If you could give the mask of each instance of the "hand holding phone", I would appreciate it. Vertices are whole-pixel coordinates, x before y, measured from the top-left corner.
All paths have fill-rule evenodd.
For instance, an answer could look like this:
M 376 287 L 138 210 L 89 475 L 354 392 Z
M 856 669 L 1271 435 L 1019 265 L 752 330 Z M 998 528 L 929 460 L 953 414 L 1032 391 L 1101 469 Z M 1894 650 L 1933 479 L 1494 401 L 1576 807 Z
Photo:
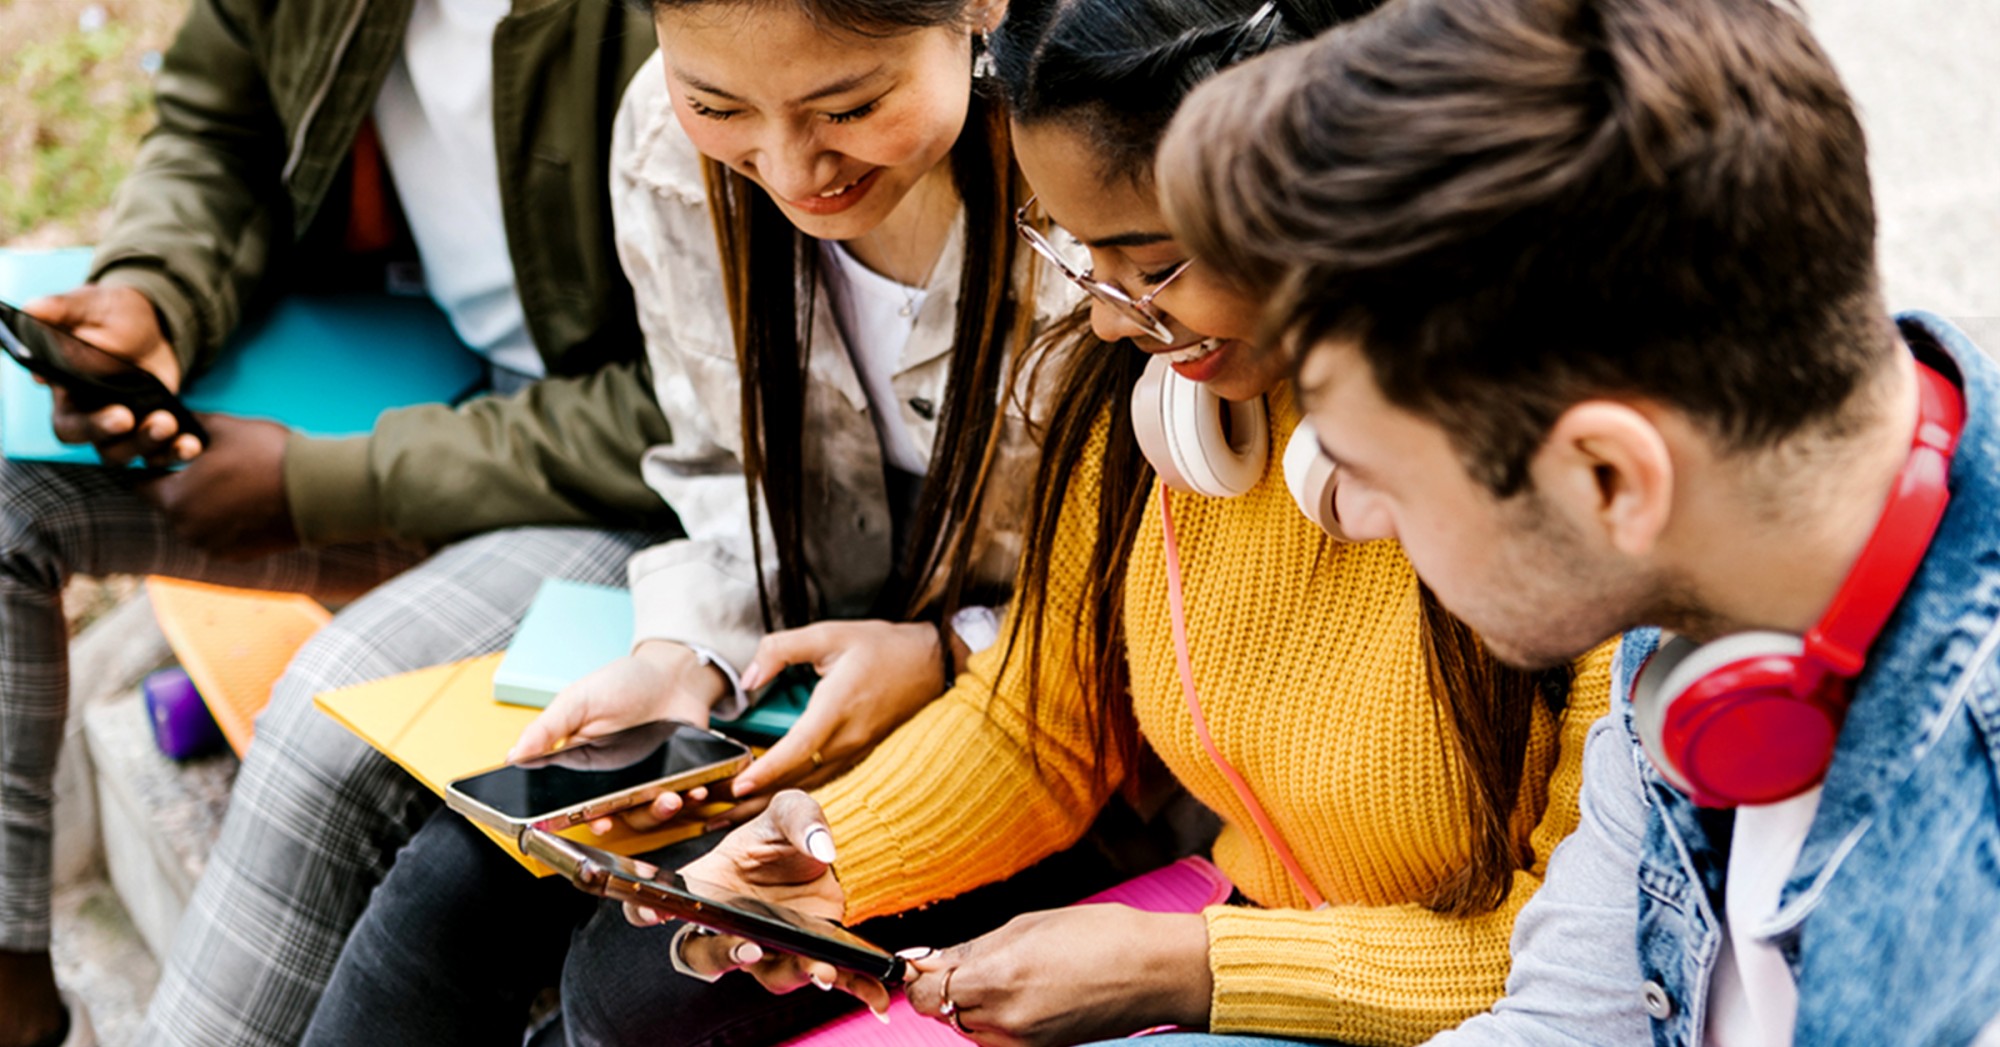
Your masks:
M 819 805 L 804 793 L 794 790 L 778 793 L 765 813 L 729 834 L 706 855 L 679 870 L 684 882 L 708 885 L 721 892 L 751 896 L 811 915 L 833 917 L 846 912 L 845 892 L 831 870 L 835 855 L 832 836 Z M 859 998 L 878 1014 L 885 1012 L 890 1000 L 887 986 L 898 984 L 907 972 L 901 957 L 885 957 L 878 948 L 868 955 L 867 963 L 837 953 L 811 950 L 803 943 L 747 933 L 755 928 L 723 927 L 719 936 L 688 942 L 681 957 L 689 967 L 707 976 L 741 968 L 770 990 L 783 994 L 809 982 L 838 987 Z M 665 921 L 661 908 L 628 900 L 625 907 L 628 920 L 641 927 Z M 741 946 L 748 941 L 763 947 L 761 956 Z
M 55 316 L 46 320 L 0 302 L 0 349 L 57 390 L 56 430 L 64 441 L 96 443 L 109 462 L 142 456 L 156 462 L 189 458 L 208 442 L 203 426 L 150 367 L 162 368 L 178 379 L 179 362 L 161 336 L 150 302 L 131 288 L 94 286 L 38 302 L 37 308 Z M 115 353 L 79 338 L 65 326 L 123 343 Z
M 660 721 L 572 744 L 561 749 L 456 780 L 447 787 L 447 805 L 480 823 L 511 835 L 527 827 L 558 830 L 648 802 L 667 792 L 677 793 L 732 776 L 748 765 L 751 755 L 746 745 L 715 732 L 679 721 Z
M 858 937 L 830 917 L 799 907 L 809 904 L 822 911 L 838 913 L 837 900 L 806 895 L 780 888 L 775 891 L 784 901 L 697 880 L 539 830 L 527 829 L 519 837 L 522 852 L 555 868 L 581 890 L 669 919 L 679 919 L 757 944 L 769 954 L 785 954 L 873 980 L 880 987 L 900 984 L 906 972 L 905 960 Z M 840 975 L 823 976 L 829 983 Z

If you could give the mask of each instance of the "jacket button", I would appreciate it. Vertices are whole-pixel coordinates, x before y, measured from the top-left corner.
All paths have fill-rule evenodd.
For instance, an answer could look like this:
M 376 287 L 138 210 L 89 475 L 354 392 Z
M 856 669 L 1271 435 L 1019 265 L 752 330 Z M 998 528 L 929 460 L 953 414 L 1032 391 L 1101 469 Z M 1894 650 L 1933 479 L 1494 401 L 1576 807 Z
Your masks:
M 1656 981 L 1649 980 L 1643 985 L 1642 992 L 1644 1007 L 1647 1014 L 1655 1020 L 1664 1021 L 1672 1017 L 1674 1010 L 1673 1001 L 1662 986 Z
M 908 401 L 909 406 L 918 416 L 927 421 L 934 420 L 936 411 L 935 404 L 929 399 L 922 397 L 916 397 Z

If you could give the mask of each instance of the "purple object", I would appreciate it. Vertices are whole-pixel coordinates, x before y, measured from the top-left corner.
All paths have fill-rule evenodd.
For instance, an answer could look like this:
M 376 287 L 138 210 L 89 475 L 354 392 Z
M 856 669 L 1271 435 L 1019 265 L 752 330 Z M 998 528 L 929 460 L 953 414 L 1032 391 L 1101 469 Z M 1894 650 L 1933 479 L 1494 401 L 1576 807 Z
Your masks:
M 143 679 L 142 691 L 157 748 L 171 759 L 184 760 L 219 750 L 226 744 L 221 730 L 186 673 L 177 667 L 156 672 Z

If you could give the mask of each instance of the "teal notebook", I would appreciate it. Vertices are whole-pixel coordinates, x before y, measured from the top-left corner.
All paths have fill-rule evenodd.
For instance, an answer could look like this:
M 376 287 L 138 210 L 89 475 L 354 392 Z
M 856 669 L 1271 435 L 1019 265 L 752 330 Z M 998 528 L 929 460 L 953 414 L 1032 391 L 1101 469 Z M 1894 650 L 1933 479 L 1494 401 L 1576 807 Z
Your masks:
M 629 590 L 554 579 L 544 580 L 494 676 L 494 697 L 501 703 L 544 709 L 565 686 L 629 653 L 632 643 L 634 610 Z M 792 726 L 804 710 L 812 684 L 788 673 L 764 693 L 762 700 L 739 720 L 717 723 L 717 727 L 762 742 L 776 739 Z
M 184 397 L 191 409 L 278 421 L 308 436 L 334 437 L 367 434 L 383 411 L 422 403 L 455 402 L 478 390 L 486 380 L 486 362 L 463 345 L 440 310 L 428 298 L 379 295 L 298 296 L 287 298 L 245 325 L 214 367 L 193 379 Z M 99 461 L 92 447 L 60 444 L 49 424 L 50 393 L 10 359 L 0 358 L 0 454 L 17 459 L 93 464 Z M 91 249 L 75 248 L 36 252 L 0 250 L 0 299 L 18 305 L 32 298 L 72 289 L 87 275 Z

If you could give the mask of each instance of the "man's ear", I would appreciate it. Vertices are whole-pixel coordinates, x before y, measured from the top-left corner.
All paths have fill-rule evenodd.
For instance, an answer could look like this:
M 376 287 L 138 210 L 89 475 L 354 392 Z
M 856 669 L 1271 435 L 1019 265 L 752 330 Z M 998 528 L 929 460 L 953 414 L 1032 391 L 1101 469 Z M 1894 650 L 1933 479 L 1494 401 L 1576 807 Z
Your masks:
M 1596 399 L 1575 404 L 1559 417 L 1530 465 L 1533 487 L 1551 507 L 1625 556 L 1644 557 L 1653 553 L 1670 520 L 1674 496 L 1675 468 L 1667 441 L 1648 415 L 1630 404 Z

